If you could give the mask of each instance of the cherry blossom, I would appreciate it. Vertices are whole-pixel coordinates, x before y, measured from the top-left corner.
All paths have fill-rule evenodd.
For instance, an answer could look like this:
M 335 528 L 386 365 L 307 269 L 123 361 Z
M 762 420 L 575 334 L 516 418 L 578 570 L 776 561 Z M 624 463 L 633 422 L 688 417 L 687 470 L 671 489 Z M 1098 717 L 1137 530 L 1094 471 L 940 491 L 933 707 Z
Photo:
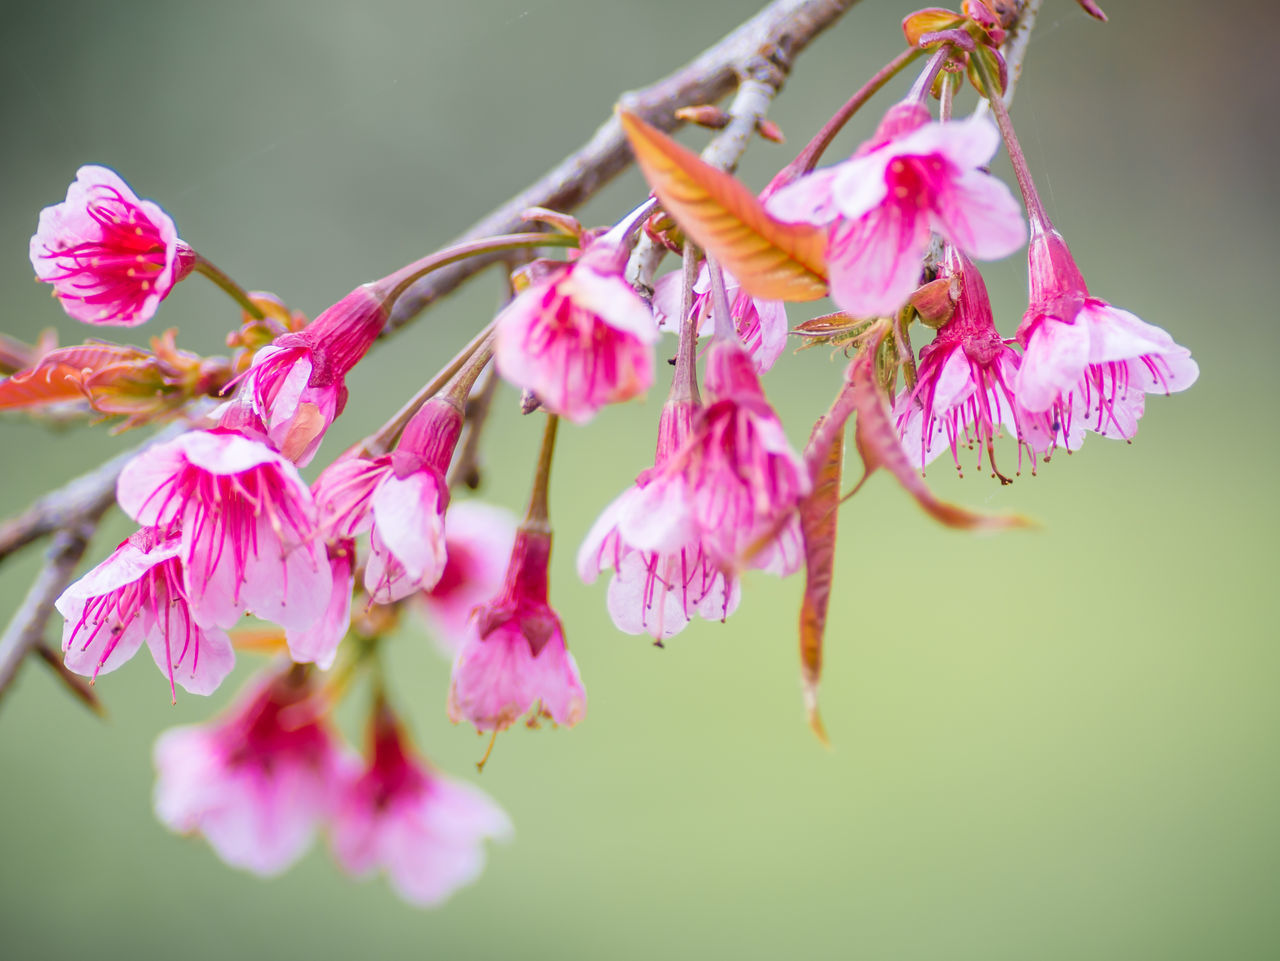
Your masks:
M 43 209 L 30 244 L 30 258 L 38 279 L 52 285 L 67 314 L 85 323 L 136 326 L 150 319 L 174 285 L 194 269 L 195 253 L 178 238 L 174 222 L 157 204 L 139 199 L 117 174 L 106 167 L 87 165 L 80 168 L 64 202 Z
M 786 348 L 787 318 L 784 302 L 754 298 L 741 289 L 737 280 L 726 272 L 724 278 L 727 298 L 737 333 L 744 347 L 755 363 L 757 372 L 762 374 L 768 371 Z M 673 271 L 659 278 L 654 288 L 653 306 L 659 329 L 678 332 L 681 301 L 682 271 Z M 716 327 L 709 274 L 704 264 L 694 283 L 693 315 L 702 317 L 698 332 L 700 336 L 709 336 Z
M 163 539 L 155 529 L 146 528 L 126 539 L 109 557 L 67 588 L 54 604 L 66 620 L 63 635 L 64 662 L 71 671 L 96 679 L 99 673 L 111 672 L 131 658 L 145 641 L 159 669 L 169 678 L 171 696 L 176 684 L 193 694 L 208 694 L 215 690 L 233 667 L 235 657 L 228 635 L 214 627 L 200 627 L 191 614 L 179 559 L 181 540 L 178 536 Z
M 1001 139 L 994 123 L 985 117 L 942 123 L 930 121 L 927 108 L 916 102 L 902 102 L 889 110 L 873 138 L 861 145 L 850 160 L 807 175 L 775 192 L 766 203 L 770 212 L 783 220 L 829 225 L 826 256 L 832 296 L 839 308 L 858 318 L 891 315 L 901 308 L 917 285 L 931 232 L 936 232 L 972 259 L 997 259 L 1018 250 L 1027 236 L 1020 207 L 1008 187 L 983 169 L 997 151 Z
M 359 877 L 380 869 L 385 871 L 393 887 L 405 900 L 420 906 L 435 906 L 446 900 L 456 889 L 477 880 L 485 864 L 485 839 L 509 840 L 514 832 L 507 816 L 488 795 L 477 788 L 445 777 L 416 755 L 402 729 L 385 705 L 379 705 L 370 724 L 369 760 L 360 768 L 350 764 L 344 777 L 330 827 L 332 847 L 339 864 L 350 873 Z
M 310 845 L 317 827 L 333 810 L 339 774 L 339 746 L 326 720 L 320 700 L 300 667 L 252 681 L 225 718 L 206 725 L 180 727 L 164 732 L 155 745 L 154 759 L 157 770 L 155 807 L 158 818 L 174 832 L 202 834 L 225 863 L 262 875 L 277 875 L 300 857 Z

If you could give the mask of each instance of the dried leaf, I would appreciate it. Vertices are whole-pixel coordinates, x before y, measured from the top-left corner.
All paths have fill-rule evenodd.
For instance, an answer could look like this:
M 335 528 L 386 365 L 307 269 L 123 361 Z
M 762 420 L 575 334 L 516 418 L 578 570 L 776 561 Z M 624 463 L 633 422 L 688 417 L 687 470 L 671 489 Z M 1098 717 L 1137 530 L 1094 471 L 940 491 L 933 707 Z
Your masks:
M 799 623 L 799 639 L 803 696 L 808 722 L 814 733 L 825 746 L 830 745 L 818 708 L 818 689 L 821 672 L 826 622 L 833 578 L 845 430 L 841 426 L 834 434 L 814 481 L 812 493 L 801 503 L 799 509 L 806 564 L 806 578 Z M 814 430 L 815 437 L 822 425 L 821 420 Z
M 1017 514 L 998 515 L 979 513 L 938 499 L 929 489 L 920 473 L 911 465 L 901 445 L 884 396 L 875 381 L 874 362 L 879 342 L 873 342 L 852 362 L 849 375 L 856 412 L 855 443 L 864 463 L 865 473 L 858 487 L 879 467 L 889 471 L 931 517 L 947 526 L 971 530 L 992 530 L 1035 527 L 1034 521 Z
M 619 117 L 640 166 L 661 203 L 693 241 L 711 253 L 751 296 L 776 300 L 805 301 L 819 299 L 827 294 L 825 258 L 826 230 L 810 225 L 782 223 L 768 214 L 759 199 L 737 179 L 705 163 L 699 157 L 631 113 L 620 109 Z

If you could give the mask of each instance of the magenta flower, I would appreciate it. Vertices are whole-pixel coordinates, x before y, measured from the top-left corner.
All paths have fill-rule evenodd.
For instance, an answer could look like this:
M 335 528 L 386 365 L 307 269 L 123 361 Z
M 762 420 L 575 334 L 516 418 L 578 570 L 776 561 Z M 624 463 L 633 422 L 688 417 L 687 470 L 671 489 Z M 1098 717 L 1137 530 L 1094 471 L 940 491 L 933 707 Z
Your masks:
M 339 751 L 316 692 L 296 670 L 251 682 L 227 717 L 208 725 L 173 728 L 160 736 L 153 755 L 157 773 L 154 801 L 158 818 L 175 833 L 201 833 L 225 863 L 262 875 L 278 874 L 299 858 L 311 843 L 317 825 L 333 811 L 339 772 Z
M 446 473 L 463 424 L 462 412 L 447 398 L 437 397 L 428 401 L 411 419 L 393 453 L 372 459 L 342 457 L 324 470 L 314 485 L 321 526 L 327 537 L 354 537 L 370 531 L 371 550 L 364 577 L 365 588 L 376 603 L 389 603 L 435 585 L 444 571 L 446 560 L 445 511 L 450 501 Z
M 787 320 L 784 302 L 754 298 L 741 289 L 737 280 L 726 272 L 724 280 L 734 326 L 743 345 L 755 363 L 757 372 L 762 374 L 769 371 L 786 346 Z M 678 333 L 680 319 L 682 271 L 674 271 L 659 278 L 654 289 L 653 306 L 659 329 Z M 693 314 L 702 317 L 698 333 L 707 337 L 716 329 L 708 269 L 703 265 L 694 284 Z
M 202 626 L 231 627 L 245 610 L 296 632 L 307 629 L 326 613 L 334 579 L 317 531 L 315 509 L 311 495 L 292 464 L 260 442 L 223 430 L 189 432 L 143 451 L 122 470 L 116 494 L 123 510 L 141 524 L 159 527 L 166 538 L 180 534 L 184 587 L 195 621 Z
M 760 387 L 751 358 L 736 344 L 717 340 L 707 351 L 705 386 L 708 403 L 694 420 L 691 435 L 667 463 L 663 471 L 681 474 L 688 494 L 686 504 L 710 560 L 724 570 L 734 571 L 745 565 L 785 576 L 797 570 L 801 561 L 799 521 L 794 509 L 811 488 L 807 467 L 788 442 L 781 424 Z
M 300 332 L 283 334 L 257 352 L 241 388 L 244 400 L 261 421 L 263 431 L 276 449 L 300 466 L 310 463 L 326 431 L 345 406 L 348 393 L 345 383 L 346 374 L 363 358 L 385 325 L 388 313 L 371 285 L 363 285 L 326 310 Z
M 561 725 L 573 726 L 585 715 L 586 697 L 574 658 L 567 649 L 560 618 L 548 604 L 548 566 L 551 542 L 550 533 L 522 527 L 517 533 L 503 590 L 477 612 L 476 620 L 453 665 L 448 704 L 449 718 L 455 723 L 467 719 L 479 730 L 504 730 L 525 713 L 532 712 L 530 724 L 544 716 Z
M 444 777 L 415 755 L 401 728 L 384 704 L 379 706 L 370 726 L 370 755 L 363 770 L 353 769 L 345 777 L 330 828 L 332 848 L 340 866 L 355 876 L 367 875 L 380 868 L 386 872 L 393 887 L 407 901 L 422 907 L 442 904 L 456 889 L 475 881 L 485 865 L 484 839 L 508 840 L 514 832 L 507 816 L 487 794 L 472 786 Z
M 85 323 L 136 326 L 150 319 L 174 285 L 192 271 L 196 254 L 178 238 L 175 224 L 157 204 L 139 199 L 118 175 L 103 166 L 81 166 L 64 202 L 41 210 L 37 232 L 30 240 L 30 258 L 37 278 L 52 285 L 67 314 Z
M 1132 438 L 1144 409 L 1145 393 L 1183 391 L 1197 379 L 1198 367 L 1187 349 L 1175 343 L 1164 330 L 1146 323 L 1133 314 L 1090 295 L 1064 240 L 1053 228 L 1036 225 L 1029 250 L 1030 303 L 1016 336 L 1025 349 L 1015 386 L 1020 401 L 1029 411 L 1045 412 L 1067 437 L 1068 448 L 1078 446 L 1082 428 L 1113 438 Z
M 555 267 L 552 272 L 517 295 L 496 318 L 495 363 L 500 374 L 510 382 L 537 395 L 545 409 L 579 423 L 587 421 L 604 405 L 632 398 L 646 392 L 653 380 L 652 346 L 658 335 L 651 311 L 624 280 L 625 251 L 602 238 L 589 245 L 578 259 Z
M 172 696 L 176 699 L 175 683 L 192 694 L 209 694 L 217 688 L 234 665 L 234 652 L 228 636 L 220 629 L 202 627 L 193 619 L 183 583 L 178 536 L 163 540 L 153 528 L 135 532 L 104 561 L 66 589 L 54 604 L 66 620 L 63 635 L 64 664 L 71 670 L 95 680 L 99 673 L 110 672 L 131 658 L 145 641 L 159 669 L 168 677 Z
M 1030 429 L 1047 421 L 1043 415 L 1033 415 L 1022 409 L 1013 390 L 1020 356 L 1000 336 L 995 327 L 985 283 L 974 265 L 950 246 L 940 276 L 959 276 L 962 290 L 953 315 L 938 331 L 933 342 L 921 349 L 915 387 L 899 396 L 893 413 L 907 453 L 921 469 L 949 447 L 959 471 L 960 447 L 977 448 L 979 468 L 985 455 L 993 474 L 1004 479 L 995 464 L 994 441 L 1003 426 L 1019 443 L 1019 461 L 1024 445 L 1034 458 L 1052 445 L 1052 431 Z
M 517 523 L 515 517 L 506 509 L 471 500 L 451 503 L 445 518 L 446 564 L 436 585 L 420 593 L 420 608 L 436 640 L 452 656 L 466 637 L 468 627 L 477 608 L 501 589 L 514 541 Z
M 945 123 L 931 122 L 926 108 L 918 103 L 902 103 L 889 110 L 874 137 L 862 145 L 850 160 L 807 175 L 778 191 L 766 202 L 770 212 L 785 221 L 830 224 L 826 254 L 832 297 L 839 307 L 857 318 L 891 315 L 901 308 L 917 285 L 931 232 L 936 232 L 973 259 L 997 259 L 1016 251 L 1027 237 L 1021 209 L 1007 186 L 982 169 L 997 151 L 1000 140 L 996 125 L 984 117 Z
M 739 579 L 714 565 L 703 544 L 703 536 L 687 506 L 692 499 L 684 474 L 663 469 L 688 439 L 696 409 L 691 404 L 672 402 L 663 407 L 654 467 L 646 471 L 601 514 L 583 542 L 577 560 L 579 575 L 589 584 L 605 569 L 614 569 L 607 596 L 607 608 L 616 627 L 629 634 L 647 633 L 660 641 L 679 633 L 694 616 L 723 621 L 736 609 L 740 599 Z

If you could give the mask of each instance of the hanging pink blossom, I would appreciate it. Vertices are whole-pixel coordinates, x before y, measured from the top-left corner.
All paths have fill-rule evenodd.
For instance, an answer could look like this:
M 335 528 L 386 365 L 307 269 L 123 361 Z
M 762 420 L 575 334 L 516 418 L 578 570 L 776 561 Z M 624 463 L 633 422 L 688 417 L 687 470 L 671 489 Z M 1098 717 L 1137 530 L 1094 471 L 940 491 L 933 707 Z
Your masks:
M 1036 225 L 1029 252 L 1030 303 L 1016 336 L 1025 349 L 1015 386 L 1020 401 L 1028 410 L 1047 413 L 1052 423 L 1066 435 L 1068 449 L 1078 446 L 1084 429 L 1113 438 L 1132 438 L 1144 409 L 1145 393 L 1170 393 L 1187 389 L 1198 378 L 1198 367 L 1187 349 L 1179 345 L 1162 329 L 1146 323 L 1133 314 L 1091 296 L 1064 240 L 1054 229 Z
M 451 503 L 445 517 L 446 565 L 437 583 L 420 594 L 420 608 L 434 637 L 449 654 L 454 655 L 466 636 L 468 627 L 478 606 L 495 595 L 501 588 L 514 541 L 517 523 L 513 513 L 503 508 L 472 500 Z
M 130 536 L 108 558 L 67 588 L 54 604 L 66 620 L 63 635 L 64 662 L 71 671 L 96 679 L 99 673 L 110 672 L 131 658 L 145 641 L 157 665 L 169 680 L 171 696 L 175 696 L 175 684 L 194 694 L 209 694 L 217 688 L 233 666 L 235 658 L 231 643 L 224 631 L 199 626 L 192 616 L 183 582 L 179 537 L 162 539 L 156 530 L 148 527 Z
M 319 695 L 296 669 L 251 683 L 225 718 L 206 725 L 174 728 L 161 735 L 153 751 L 156 768 L 155 807 L 158 818 L 174 832 L 202 834 L 225 863 L 262 875 L 275 875 L 287 868 L 308 849 L 317 827 L 333 810 L 339 775 L 339 748 L 325 717 Z
M 388 313 L 372 285 L 363 285 L 326 310 L 300 332 L 283 334 L 258 351 L 240 389 L 243 397 L 258 419 L 273 446 L 301 467 L 311 462 L 327 429 L 345 407 L 348 393 L 344 378 L 365 355 L 385 325 Z
M 1001 139 L 993 121 L 983 117 L 944 123 L 930 121 L 928 109 L 911 101 L 890 108 L 874 137 L 862 145 L 849 161 L 803 176 L 767 200 L 768 211 L 785 221 L 830 224 L 826 254 L 832 297 L 841 309 L 858 318 L 891 315 L 903 306 L 919 281 L 923 258 L 934 231 L 973 259 L 999 259 L 1017 250 L 1027 237 L 1020 207 L 1006 185 L 982 169 L 997 151 Z
M 607 608 L 616 627 L 629 634 L 647 633 L 660 641 L 679 633 L 695 615 L 710 620 L 725 620 L 738 606 L 741 589 L 737 577 L 722 571 L 710 558 L 703 545 L 703 536 L 688 506 L 692 500 L 684 474 L 663 470 L 671 458 L 687 442 L 696 410 L 693 404 L 672 402 L 663 407 L 654 467 L 642 473 L 635 483 L 604 510 L 588 534 L 577 556 L 578 571 L 585 583 L 592 583 L 604 569 L 614 569 L 607 596 Z
M 320 670 L 327 670 L 332 667 L 340 644 L 348 632 L 351 620 L 351 606 L 354 584 L 355 543 L 348 539 L 328 543 L 327 554 L 332 576 L 332 589 L 325 613 L 308 627 L 302 629 L 286 628 L 286 641 L 291 658 L 298 663 L 315 663 Z
M 1002 339 L 995 327 L 985 283 L 974 265 L 950 246 L 939 277 L 958 277 L 961 292 L 952 317 L 937 331 L 935 339 L 921 350 L 915 388 L 900 395 L 893 413 L 907 453 L 921 469 L 949 448 L 959 471 L 961 447 L 977 448 L 979 468 L 985 456 L 993 474 L 1007 481 L 995 464 L 994 440 L 1003 427 L 1019 444 L 1019 464 L 1024 446 L 1033 457 L 1044 452 L 1052 440 L 1052 431 L 1026 431 L 1046 418 L 1023 410 L 1012 390 L 1019 364 L 1019 354 Z
M 568 652 L 560 619 L 548 602 L 548 566 L 551 542 L 550 533 L 522 527 L 517 533 L 505 582 L 499 595 L 479 610 L 471 629 L 454 662 L 448 704 L 449 718 L 455 723 L 467 719 L 479 730 L 504 730 L 517 719 L 531 711 L 530 724 L 543 716 L 560 725 L 573 726 L 585 715 L 586 697 L 574 657 Z
M 601 238 L 588 246 L 578 259 L 555 267 L 549 275 L 520 292 L 496 319 L 495 363 L 500 374 L 510 382 L 537 395 L 545 409 L 579 423 L 587 421 L 604 405 L 633 398 L 647 391 L 653 380 L 653 344 L 659 337 L 651 311 L 622 277 L 626 251 Z
M 741 289 L 739 283 L 732 275 L 724 272 L 724 280 L 734 326 L 744 347 L 755 363 L 757 372 L 762 374 L 768 371 L 786 348 L 787 318 L 784 302 L 754 298 Z M 678 333 L 681 302 L 682 271 L 673 271 L 658 279 L 654 289 L 653 306 L 659 329 Z M 715 328 L 714 307 L 708 270 L 704 264 L 694 284 L 693 314 L 703 318 L 698 331 L 700 336 L 709 336 Z
M 150 319 L 174 285 L 190 273 L 195 263 L 195 253 L 178 238 L 174 223 L 158 205 L 138 198 L 119 176 L 104 166 L 81 166 L 64 202 L 42 209 L 36 234 L 30 240 L 30 258 L 38 279 L 53 285 L 54 292 L 69 315 L 85 323 L 136 326 Z
M 406 901 L 423 907 L 441 904 L 457 889 L 475 881 L 485 867 L 484 840 L 509 840 L 514 832 L 507 816 L 487 794 L 475 787 L 444 777 L 414 753 L 402 729 L 385 705 L 379 705 L 370 727 L 370 755 L 362 770 L 351 765 L 344 778 L 330 830 L 334 855 L 345 870 L 359 877 L 380 869 L 386 872 L 393 887 Z
M 116 495 L 123 510 L 140 524 L 159 527 L 166 538 L 180 534 L 184 585 L 194 619 L 202 626 L 231 627 L 245 610 L 292 630 L 306 630 L 326 613 L 334 581 L 323 545 L 317 535 L 315 507 L 310 492 L 292 464 L 260 442 L 226 430 L 190 431 L 142 452 L 122 470 Z

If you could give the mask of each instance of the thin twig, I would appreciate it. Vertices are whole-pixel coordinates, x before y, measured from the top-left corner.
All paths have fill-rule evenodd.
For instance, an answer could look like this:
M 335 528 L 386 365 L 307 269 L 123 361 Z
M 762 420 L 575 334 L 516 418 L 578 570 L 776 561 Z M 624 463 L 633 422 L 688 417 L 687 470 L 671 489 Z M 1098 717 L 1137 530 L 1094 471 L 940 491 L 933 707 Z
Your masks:
M 96 528 L 97 518 L 91 517 L 57 533 L 49 550 L 45 564 L 0 638 L 0 697 L 8 689 L 27 653 L 43 642 L 46 625 L 56 600 L 68 586 Z
M 717 102 L 735 88 L 747 64 L 765 54 L 785 73 L 796 55 L 858 0 L 778 0 L 676 72 L 649 87 L 618 98 L 621 105 L 659 129 L 669 131 L 682 125 L 674 111 L 683 106 Z M 542 206 L 566 213 L 586 201 L 631 163 L 631 154 L 617 118 L 611 116 L 586 144 L 525 190 L 468 229 L 457 242 L 513 231 L 521 227 L 520 214 L 529 207 Z M 446 295 L 493 259 L 478 257 L 436 271 L 413 286 L 398 301 L 383 336 L 403 326 L 434 301 Z

